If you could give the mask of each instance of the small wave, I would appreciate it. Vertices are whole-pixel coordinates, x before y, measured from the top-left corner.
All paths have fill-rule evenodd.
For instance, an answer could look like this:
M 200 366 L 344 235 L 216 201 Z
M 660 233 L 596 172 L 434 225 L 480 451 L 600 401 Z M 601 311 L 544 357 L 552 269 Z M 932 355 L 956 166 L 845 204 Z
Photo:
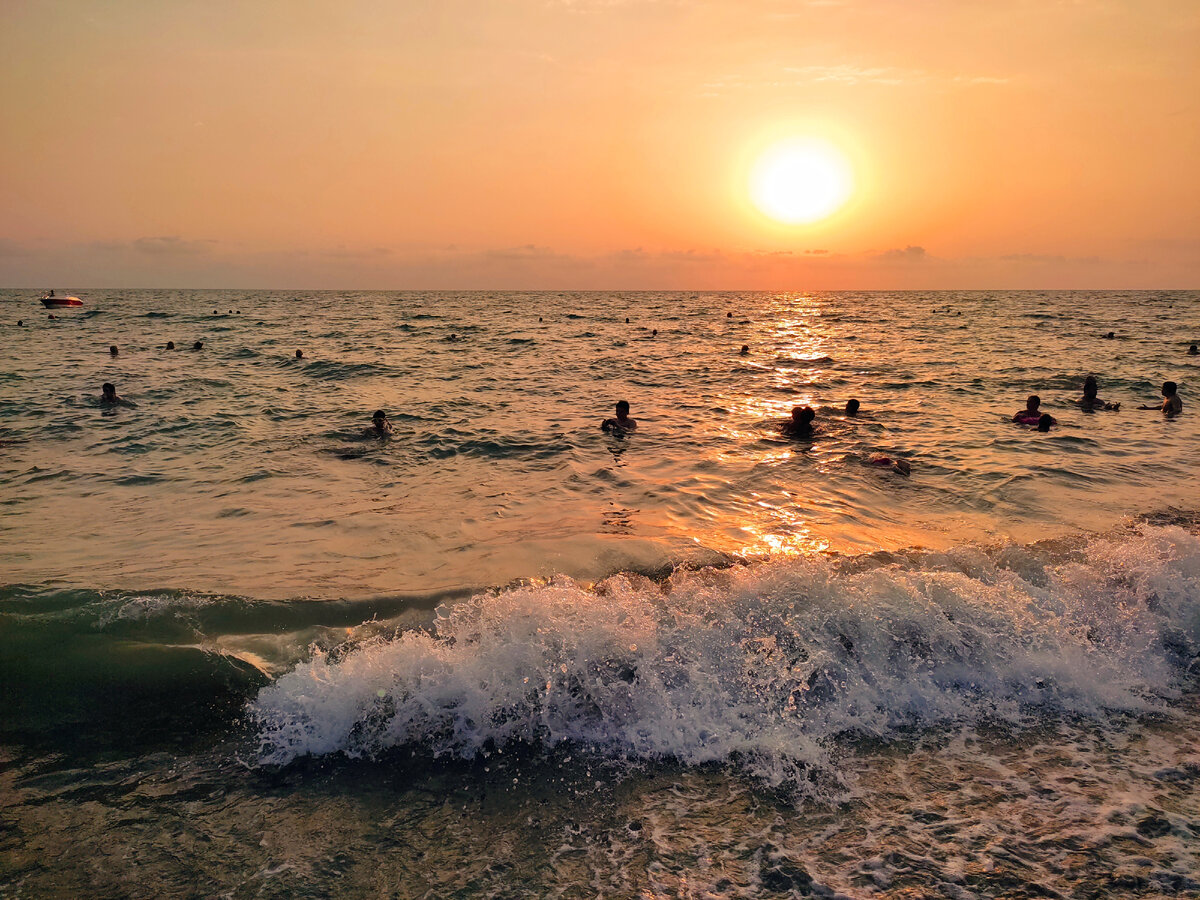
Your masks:
M 811 793 L 814 772 L 836 772 L 831 750 L 841 735 L 894 739 L 912 728 L 997 721 L 1024 725 L 1039 713 L 1102 716 L 1111 711 L 1158 711 L 1200 659 L 1200 539 L 1180 529 L 1145 525 L 1127 537 L 1095 540 L 1079 555 L 1012 546 L 988 553 L 968 546 L 946 553 L 883 555 L 844 560 L 808 556 L 731 569 L 676 573 L 664 584 L 618 575 L 593 588 L 565 579 L 486 594 L 442 612 L 434 631 L 375 638 L 339 653 L 320 652 L 259 692 L 249 710 L 259 729 L 261 762 L 283 765 L 303 755 L 371 756 L 394 746 L 423 746 L 436 755 L 468 757 L 505 745 L 579 745 L 611 758 L 672 759 L 688 764 L 735 763 L 770 784 Z

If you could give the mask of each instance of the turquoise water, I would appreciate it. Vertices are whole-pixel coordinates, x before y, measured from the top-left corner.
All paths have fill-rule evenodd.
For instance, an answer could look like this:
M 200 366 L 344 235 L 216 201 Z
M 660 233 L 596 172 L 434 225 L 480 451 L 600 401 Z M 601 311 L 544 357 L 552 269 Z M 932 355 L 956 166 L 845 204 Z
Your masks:
M 331 896 L 944 896 L 1145 895 L 1196 891 L 1195 690 L 1200 658 L 1200 542 L 1196 537 L 1197 359 L 1184 352 L 1200 335 L 1200 293 L 418 294 L 72 290 L 86 305 L 50 320 L 32 292 L 0 291 L 0 394 L 4 788 L 0 888 L 13 896 L 120 895 Z M 785 439 L 776 427 L 795 404 L 818 409 L 813 440 Z M 1060 424 L 1044 435 L 1009 421 L 1032 392 Z M 1071 403 L 1088 373 L 1120 411 L 1084 413 Z M 1183 416 L 1139 410 L 1167 379 L 1180 383 Z M 597 427 L 626 398 L 640 429 L 618 438 Z M 375 408 L 387 410 L 396 433 L 385 441 L 362 435 Z M 97 399 L 106 380 L 137 407 L 104 407 Z M 869 463 L 879 454 L 912 462 L 910 478 Z

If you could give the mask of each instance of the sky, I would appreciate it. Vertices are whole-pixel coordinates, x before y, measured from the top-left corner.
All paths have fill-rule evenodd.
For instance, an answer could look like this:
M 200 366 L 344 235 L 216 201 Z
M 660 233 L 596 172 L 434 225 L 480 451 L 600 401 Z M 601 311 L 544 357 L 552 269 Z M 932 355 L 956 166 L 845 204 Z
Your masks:
M 1200 289 L 1200 5 L 1196 0 L 309 0 L 0 0 L 0 285 L 11 287 L 111 287 L 592 290 Z M 798 224 L 776 221 L 755 206 L 748 186 L 759 154 L 789 138 L 818 140 L 836 149 L 854 175 L 850 199 L 828 218 Z

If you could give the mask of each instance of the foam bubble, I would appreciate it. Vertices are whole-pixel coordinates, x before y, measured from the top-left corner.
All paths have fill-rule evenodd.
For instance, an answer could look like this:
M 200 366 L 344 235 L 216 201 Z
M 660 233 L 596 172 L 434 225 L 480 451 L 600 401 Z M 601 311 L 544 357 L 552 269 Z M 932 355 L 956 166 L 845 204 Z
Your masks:
M 841 735 L 893 738 L 905 729 L 997 720 L 1020 724 L 1041 713 L 1102 716 L 1112 712 L 1157 712 L 1177 693 L 1200 645 L 1200 540 L 1180 528 L 1144 526 L 1136 532 L 1092 541 L 1079 551 L 1012 547 L 849 559 L 808 556 L 728 569 L 679 572 L 661 585 L 636 576 L 615 576 L 592 588 L 564 578 L 492 593 L 440 610 L 435 627 L 314 654 L 259 693 L 251 705 L 265 763 L 285 764 L 305 754 L 369 755 L 400 745 L 419 745 L 434 753 L 466 757 L 515 744 L 577 744 L 610 758 L 675 759 L 686 764 L 732 761 L 768 783 L 814 792 L 812 772 L 834 772 L 829 753 Z

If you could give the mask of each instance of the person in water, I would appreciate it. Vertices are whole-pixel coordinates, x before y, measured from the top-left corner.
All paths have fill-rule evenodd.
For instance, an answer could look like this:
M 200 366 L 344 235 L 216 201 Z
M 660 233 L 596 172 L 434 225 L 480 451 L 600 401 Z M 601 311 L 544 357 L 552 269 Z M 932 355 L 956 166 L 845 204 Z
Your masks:
M 203 342 L 199 341 L 196 341 L 193 346 L 193 351 L 199 351 L 203 349 Z
M 615 434 L 623 434 L 637 429 L 637 421 L 629 416 L 630 407 L 628 401 L 622 400 L 617 402 L 615 407 L 616 417 L 605 419 L 601 424 L 601 430 L 610 431 Z
M 378 410 L 373 414 L 372 421 L 372 425 L 364 430 L 364 435 L 370 437 L 388 437 L 392 436 L 394 432 L 391 424 L 388 420 L 386 414 L 383 410 Z
M 1200 354 L 1197 344 L 1194 343 L 1190 345 L 1186 355 L 1190 355 L 1194 356 Z
M 815 418 L 815 413 L 809 406 L 795 406 L 791 412 L 791 418 L 780 425 L 779 430 L 785 435 L 793 437 L 811 437 L 815 429 L 812 423 Z
M 175 350 L 175 346 L 173 341 L 168 341 L 165 347 L 166 350 Z
M 295 352 L 295 359 L 303 359 L 304 357 L 303 351 L 298 348 Z
M 115 357 L 119 356 L 119 349 L 115 344 L 109 347 L 110 356 Z
M 1121 403 L 1107 403 L 1098 398 L 1098 383 L 1095 376 L 1090 375 L 1085 378 L 1082 397 L 1074 402 L 1085 410 L 1119 410 Z
M 1160 410 L 1169 417 L 1179 414 L 1182 410 L 1182 402 L 1177 393 L 1177 386 L 1175 382 L 1169 381 L 1163 384 L 1161 391 L 1164 400 L 1161 406 L 1142 405 L 1138 409 L 1147 410 Z
M 740 355 L 745 356 L 749 354 L 750 350 L 749 345 L 743 345 L 740 350 Z
M 137 404 L 132 401 L 119 397 L 116 392 L 115 387 L 112 383 L 104 383 L 102 386 L 102 394 L 100 400 L 100 404 L 107 406 L 122 406 L 132 408 L 137 408 Z
M 888 467 L 898 474 L 909 477 L 911 473 L 911 464 L 905 460 L 901 459 L 893 459 L 887 456 L 879 455 L 871 459 L 870 464 L 879 467 Z
M 852 398 L 846 402 L 844 413 L 848 416 L 856 416 L 860 408 L 860 400 Z
M 1056 421 L 1048 414 L 1042 414 L 1039 418 L 1036 426 L 1036 430 L 1043 433 L 1047 433 L 1052 425 L 1056 424 Z
M 1019 411 L 1012 416 L 1012 422 L 1025 425 L 1037 425 L 1043 414 L 1039 412 L 1040 402 L 1040 397 L 1036 395 L 1030 395 L 1027 399 L 1027 405 L 1025 409 Z M 1056 421 L 1050 416 L 1051 423 L 1056 425 Z

